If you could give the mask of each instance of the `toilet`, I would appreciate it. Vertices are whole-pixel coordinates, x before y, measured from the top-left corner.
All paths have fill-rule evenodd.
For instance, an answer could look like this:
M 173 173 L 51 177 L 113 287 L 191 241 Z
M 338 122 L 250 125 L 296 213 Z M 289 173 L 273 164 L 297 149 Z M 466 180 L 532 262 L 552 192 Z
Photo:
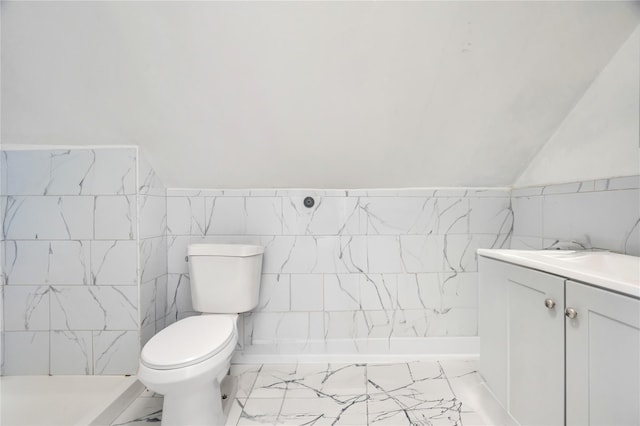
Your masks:
M 138 379 L 149 389 L 164 396 L 162 424 L 166 426 L 223 425 L 226 421 L 222 403 L 221 383 L 229 371 L 232 355 L 238 340 L 237 323 L 238 313 L 252 310 L 258 303 L 261 271 L 264 247 L 253 245 L 225 244 L 192 244 L 187 249 L 190 276 L 190 284 L 193 308 L 202 315 L 185 318 L 170 325 L 155 335 L 146 343 L 141 352 Z

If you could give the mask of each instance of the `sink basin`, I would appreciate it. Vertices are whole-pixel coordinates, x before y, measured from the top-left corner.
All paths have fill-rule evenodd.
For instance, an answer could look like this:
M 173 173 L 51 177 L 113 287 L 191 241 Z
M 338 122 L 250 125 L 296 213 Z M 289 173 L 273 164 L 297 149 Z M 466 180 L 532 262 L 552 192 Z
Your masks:
M 478 249 L 478 255 L 504 261 L 562 276 L 578 281 L 594 285 L 640 298 L 640 257 L 624 255 L 603 251 L 548 250 L 506 250 Z

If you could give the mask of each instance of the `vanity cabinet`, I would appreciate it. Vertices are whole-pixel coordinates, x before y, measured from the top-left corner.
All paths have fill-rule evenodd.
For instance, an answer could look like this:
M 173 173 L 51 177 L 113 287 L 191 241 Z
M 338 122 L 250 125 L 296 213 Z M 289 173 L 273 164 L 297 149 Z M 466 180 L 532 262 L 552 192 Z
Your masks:
M 564 279 L 555 276 L 493 260 L 480 257 L 479 327 L 480 339 L 480 370 L 495 396 L 502 405 L 518 423 L 530 425 L 561 425 L 564 421 Z
M 558 276 L 480 256 L 479 260 L 480 278 L 479 299 L 480 371 L 493 394 L 509 414 L 513 423 L 525 425 L 584 425 L 595 424 L 640 425 L 640 300 L 579 283 Z
M 577 314 L 575 318 L 566 320 L 566 421 L 568 425 L 640 425 L 640 300 L 623 295 L 567 280 L 566 285 L 567 309 L 574 309 Z

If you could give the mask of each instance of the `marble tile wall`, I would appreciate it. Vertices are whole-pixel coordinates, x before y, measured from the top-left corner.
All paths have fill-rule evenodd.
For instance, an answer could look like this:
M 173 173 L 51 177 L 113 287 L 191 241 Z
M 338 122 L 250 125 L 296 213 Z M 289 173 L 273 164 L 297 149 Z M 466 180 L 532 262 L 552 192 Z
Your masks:
M 640 256 L 640 176 L 631 176 L 536 187 L 516 188 L 512 190 L 512 204 L 514 215 L 514 232 L 510 248 L 523 249 L 535 249 L 555 247 L 562 248 L 573 248 L 581 246 L 611 250 L 616 252 Z
M 168 189 L 167 202 L 168 246 L 168 324 L 193 313 L 190 300 L 188 266 L 185 260 L 187 244 L 198 242 L 241 242 L 262 244 L 266 247 L 259 305 L 253 312 L 242 315 L 240 352 L 246 354 L 309 353 L 410 353 L 416 350 L 416 342 L 426 342 L 425 338 L 477 336 L 477 271 L 475 249 L 483 247 L 508 247 L 512 228 L 512 213 L 508 189 L 440 189 L 344 191 L 283 190 L 229 191 Z M 315 206 L 307 209 L 302 202 L 307 195 L 315 198 Z
M 144 208 L 145 196 L 153 191 L 138 189 L 138 149 L 134 147 L 115 148 L 33 149 L 2 151 L 2 206 L 4 246 L 3 251 L 4 307 L 4 374 L 127 374 L 136 372 L 140 343 L 140 305 L 145 306 L 139 295 L 140 271 L 148 271 L 150 281 L 164 274 L 161 267 L 147 267 L 144 247 L 163 245 L 164 241 L 156 229 L 146 231 L 150 222 L 141 223 L 154 215 L 164 217 L 164 212 L 152 213 Z M 139 234 L 157 241 L 142 245 Z
M 166 189 L 141 152 L 139 164 L 139 190 L 138 194 L 139 222 L 140 287 L 140 340 L 141 347 L 156 333 L 164 328 L 167 303 L 167 230 Z
M 167 190 L 136 147 L 112 149 L 34 150 L 2 151 L 0 168 L 2 219 L 3 374 L 118 374 L 135 372 L 139 348 L 164 326 L 194 313 L 191 307 L 186 249 L 191 242 L 246 242 L 266 246 L 259 306 L 241 317 L 238 353 L 249 355 L 366 353 L 373 354 L 413 353 L 440 338 L 477 336 L 477 248 L 529 248 L 564 247 L 568 242 L 640 255 L 640 178 L 636 176 L 531 188 L 502 189 L 296 190 Z M 302 200 L 311 195 L 316 205 L 307 209 Z

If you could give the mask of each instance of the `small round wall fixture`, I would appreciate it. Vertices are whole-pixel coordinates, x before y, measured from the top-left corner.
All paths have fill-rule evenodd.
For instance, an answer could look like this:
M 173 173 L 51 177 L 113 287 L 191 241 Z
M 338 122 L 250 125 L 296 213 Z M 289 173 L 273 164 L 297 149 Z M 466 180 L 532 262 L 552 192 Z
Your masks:
M 305 207 L 310 208 L 314 207 L 315 201 L 312 197 L 307 196 L 309 197 L 305 197 L 303 202 Z

